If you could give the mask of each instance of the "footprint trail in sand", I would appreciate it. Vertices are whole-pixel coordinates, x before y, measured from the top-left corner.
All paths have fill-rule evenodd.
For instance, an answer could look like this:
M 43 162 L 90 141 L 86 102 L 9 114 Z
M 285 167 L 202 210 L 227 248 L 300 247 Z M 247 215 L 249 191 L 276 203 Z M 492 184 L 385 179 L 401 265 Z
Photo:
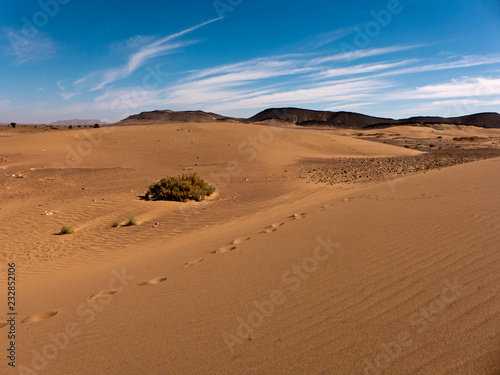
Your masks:
M 155 285 L 163 282 L 167 280 L 167 277 L 157 277 L 140 283 L 137 285 L 141 286 L 144 286 Z
M 35 323 L 44 321 L 58 314 L 58 311 L 50 311 L 46 312 L 40 313 L 33 315 L 32 315 L 22 320 L 21 323 Z

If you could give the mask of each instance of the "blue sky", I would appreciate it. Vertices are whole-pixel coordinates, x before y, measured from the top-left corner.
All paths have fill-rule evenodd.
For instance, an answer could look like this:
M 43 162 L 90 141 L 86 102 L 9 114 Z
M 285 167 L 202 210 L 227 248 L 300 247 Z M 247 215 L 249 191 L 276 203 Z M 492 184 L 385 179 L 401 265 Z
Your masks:
M 296 0 L 253 1 L 249 0 L 134 1 L 126 0 L 47 0 L 35 1 L 22 0 L 15 2 L 2 2 L 0 6 L 0 122 L 42 123 L 71 118 L 96 118 L 111 122 L 142 111 L 157 109 L 189 110 L 200 109 L 238 117 L 250 116 L 266 108 L 290 106 L 332 111 L 345 110 L 379 116 L 399 118 L 415 115 L 453 116 L 488 111 L 500 112 L 500 6 L 498 0 L 357 0 L 352 2 L 325 0 L 300 1 Z

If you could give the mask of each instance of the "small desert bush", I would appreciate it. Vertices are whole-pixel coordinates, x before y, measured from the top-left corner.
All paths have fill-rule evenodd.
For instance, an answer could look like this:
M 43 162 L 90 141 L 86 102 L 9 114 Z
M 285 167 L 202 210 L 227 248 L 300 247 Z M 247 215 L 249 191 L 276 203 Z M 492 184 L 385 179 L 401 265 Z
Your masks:
M 120 223 L 119 225 L 119 221 L 116 220 L 112 222 L 111 227 L 114 228 L 119 227 Z
M 200 201 L 214 193 L 215 187 L 211 186 L 207 183 L 195 173 L 190 174 L 185 174 L 175 177 L 167 177 L 150 186 L 144 197 L 148 200 L 160 200 L 179 201 L 184 202 L 188 200 L 193 200 Z
M 429 147 L 433 148 L 434 146 L 435 148 L 435 144 L 431 144 L 433 143 L 429 144 Z
M 132 216 L 131 216 L 125 225 L 126 226 L 133 226 L 137 225 L 137 223 L 134 217 Z
M 57 234 L 62 235 L 64 235 L 73 233 L 73 228 L 67 225 L 63 225 L 59 233 Z

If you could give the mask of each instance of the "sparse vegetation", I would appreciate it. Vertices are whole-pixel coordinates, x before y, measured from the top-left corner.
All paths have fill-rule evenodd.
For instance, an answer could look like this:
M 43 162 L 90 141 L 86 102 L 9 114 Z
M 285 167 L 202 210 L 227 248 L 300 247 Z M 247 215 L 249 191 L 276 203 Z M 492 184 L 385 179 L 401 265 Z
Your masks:
M 211 186 L 195 173 L 191 174 L 184 174 L 181 176 L 164 178 L 158 182 L 150 186 L 144 197 L 148 200 L 158 200 L 179 201 L 184 202 L 188 200 L 192 200 L 201 201 L 215 192 L 215 187 Z
M 93 128 L 100 128 L 100 125 L 96 123 L 97 124 L 94 124 Z
M 137 223 L 134 217 L 132 216 L 131 216 L 125 225 L 126 226 L 133 226 L 137 225 Z
M 74 127 L 71 125 L 69 125 L 68 129 L 72 129 Z
M 120 224 L 119 221 L 116 220 L 112 222 L 111 227 L 114 228 L 119 227 Z
M 63 225 L 59 233 L 57 234 L 62 235 L 64 235 L 73 233 L 73 228 L 67 225 Z
M 433 148 L 434 146 L 435 148 L 435 144 L 431 144 L 433 143 L 429 144 L 429 147 Z
M 14 128 L 18 125 L 14 122 L 13 122 L 9 124 L 11 125 L 10 126 L 13 128 Z

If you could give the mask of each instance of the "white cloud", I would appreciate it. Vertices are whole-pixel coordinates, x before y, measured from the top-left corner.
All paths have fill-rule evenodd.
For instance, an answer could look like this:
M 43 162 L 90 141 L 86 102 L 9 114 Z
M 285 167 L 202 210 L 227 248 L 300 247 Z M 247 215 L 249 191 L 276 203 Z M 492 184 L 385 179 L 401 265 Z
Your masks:
M 38 30 L 34 36 L 26 37 L 19 31 L 9 28 L 4 28 L 4 36 L 8 41 L 9 43 L 5 49 L 5 54 L 9 56 L 13 56 L 18 64 L 23 64 L 29 62 L 33 62 L 47 59 L 53 57 L 56 52 L 56 45 L 54 41 Z
M 350 104 L 342 103 L 339 104 L 334 107 L 330 107 L 324 109 L 327 111 L 334 111 L 349 110 L 358 109 L 363 107 L 373 105 L 378 103 L 375 102 L 357 102 L 353 103 L 348 103 Z
M 151 59 L 171 53 L 175 50 L 188 45 L 195 43 L 194 41 L 176 42 L 172 42 L 176 39 L 182 36 L 220 19 L 216 18 L 195 26 L 154 41 L 149 37 L 137 36 L 130 39 L 127 43 L 127 47 L 138 49 L 128 57 L 128 61 L 125 65 L 107 70 L 103 72 L 93 72 L 75 81 L 75 84 L 81 84 L 96 76 L 99 77 L 99 82 L 92 87 L 92 90 L 99 90 L 111 83 L 126 78 L 133 72 L 147 63 Z
M 384 63 L 386 62 L 367 64 L 361 64 L 353 66 L 348 67 L 336 68 L 330 68 L 314 76 L 315 79 L 322 79 L 332 77 L 352 75 L 358 74 L 371 73 L 384 70 L 388 70 L 394 68 L 399 67 L 413 63 L 419 61 L 414 59 L 415 60 L 405 60 L 392 63 Z
M 500 79 L 495 79 L 479 77 L 464 77 L 459 79 L 454 79 L 447 83 L 435 84 L 418 87 L 412 90 L 407 90 L 389 95 L 387 99 L 392 100 L 434 99 L 453 98 L 476 98 L 494 96 L 500 96 Z
M 193 108 L 225 112 L 230 111 L 256 109 L 273 106 L 321 104 L 329 108 L 357 108 L 378 103 L 386 105 L 391 100 L 406 101 L 466 96 L 482 87 L 487 87 L 491 95 L 498 93 L 500 83 L 495 80 L 475 79 L 463 79 L 437 85 L 429 85 L 406 90 L 400 80 L 395 80 L 390 78 L 397 75 L 491 64 L 498 62 L 498 56 L 469 56 L 452 60 L 446 57 L 446 62 L 422 65 L 420 60 L 410 60 L 380 61 L 350 66 L 345 62 L 331 61 L 313 65 L 309 64 L 308 54 L 296 54 L 254 59 L 230 64 L 226 64 L 188 73 L 186 77 L 175 83 L 153 90 L 126 88 L 115 90 L 108 90 L 96 98 L 95 105 L 99 108 L 125 109 L 131 112 L 147 107 L 180 109 Z M 377 53 L 393 50 L 396 46 L 379 49 Z
M 64 85 L 63 87 L 63 82 L 62 80 L 57 82 L 57 85 L 60 90 L 60 96 L 64 98 L 66 100 L 68 100 L 78 94 L 75 92 L 71 92 L 66 89 Z
M 478 55 L 464 56 L 458 60 L 449 62 L 411 67 L 403 69 L 393 70 L 388 72 L 382 73 L 378 76 L 387 75 L 398 75 L 414 73 L 419 73 L 432 71 L 447 70 L 462 68 L 466 68 L 484 65 L 489 65 L 496 64 L 500 63 L 500 54 L 493 54 L 495 55 L 477 56 Z
M 381 48 L 365 49 L 360 49 L 355 51 L 336 54 L 335 55 L 317 58 L 312 60 L 310 64 L 323 64 L 327 62 L 334 62 L 351 61 L 367 57 L 378 56 L 407 50 L 412 49 L 423 47 L 423 45 L 408 45 L 406 46 L 393 46 Z
M 282 90 L 266 94 L 260 94 L 234 101 L 227 100 L 223 103 L 214 103 L 215 109 L 220 110 L 239 108 L 258 108 L 282 105 L 301 105 L 313 103 L 327 103 L 350 102 L 355 102 L 372 98 L 375 93 L 384 88 L 390 88 L 392 84 L 378 80 L 372 79 L 355 81 L 349 80 L 333 82 L 327 85 L 321 85 L 292 90 Z
M 431 116 L 456 117 L 481 112 L 490 111 L 494 108 L 500 105 L 500 99 L 450 99 L 448 100 L 426 101 L 419 103 L 415 103 L 399 106 L 399 110 L 394 113 L 398 114 L 400 117 L 423 116 Z

